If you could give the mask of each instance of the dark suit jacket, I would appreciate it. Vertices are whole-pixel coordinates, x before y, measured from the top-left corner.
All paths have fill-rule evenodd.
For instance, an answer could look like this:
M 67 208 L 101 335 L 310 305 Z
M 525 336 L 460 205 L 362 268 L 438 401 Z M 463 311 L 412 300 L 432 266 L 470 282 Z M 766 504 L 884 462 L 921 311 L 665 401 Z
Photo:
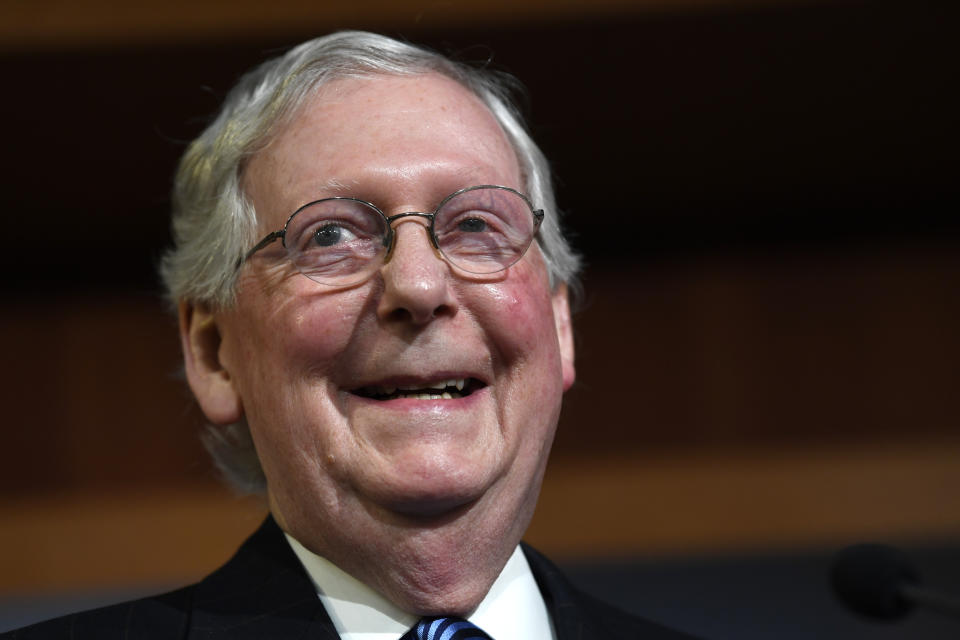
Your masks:
M 25 640 L 59 638 L 78 640 L 200 640 L 308 639 L 313 640 L 340 640 L 307 574 L 272 518 L 268 518 L 225 565 L 198 583 L 173 592 L 63 617 L 0 635 L 1 640 Z M 551 562 L 525 545 L 524 551 L 552 616 L 559 640 L 692 640 L 690 637 L 629 615 L 574 589 Z

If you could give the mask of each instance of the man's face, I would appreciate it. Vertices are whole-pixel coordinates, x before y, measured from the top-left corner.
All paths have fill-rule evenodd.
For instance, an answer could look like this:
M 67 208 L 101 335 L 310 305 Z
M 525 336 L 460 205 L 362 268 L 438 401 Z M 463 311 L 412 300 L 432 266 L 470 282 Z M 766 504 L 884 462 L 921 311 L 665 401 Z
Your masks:
M 456 535 L 500 569 L 531 517 L 559 412 L 562 392 L 573 382 L 573 357 L 565 289 L 551 291 L 542 255 L 535 244 L 515 266 L 493 276 L 463 277 L 433 250 L 423 218 L 405 218 L 395 222 L 396 242 L 392 258 L 366 283 L 338 290 L 309 280 L 286 261 L 279 241 L 258 253 L 241 270 L 235 306 L 223 312 L 186 309 L 185 345 L 211 344 L 207 356 L 187 355 L 188 375 L 205 412 L 216 424 L 247 418 L 267 480 L 270 506 L 280 525 L 309 548 L 371 583 L 363 553 L 389 573 L 391 553 L 408 559 L 453 543 Z M 453 81 L 436 75 L 404 77 L 382 75 L 364 79 L 343 79 L 324 86 L 245 168 L 244 187 L 258 213 L 262 234 L 283 227 L 288 216 L 302 204 L 328 196 L 349 195 L 376 203 L 388 216 L 406 211 L 432 211 L 444 196 L 466 186 L 495 183 L 524 191 L 516 156 L 497 122 L 476 98 Z M 408 396 L 375 397 L 371 390 L 435 387 L 446 380 L 466 380 L 464 398 L 424 399 Z M 395 585 L 380 583 L 376 586 L 396 601 Z

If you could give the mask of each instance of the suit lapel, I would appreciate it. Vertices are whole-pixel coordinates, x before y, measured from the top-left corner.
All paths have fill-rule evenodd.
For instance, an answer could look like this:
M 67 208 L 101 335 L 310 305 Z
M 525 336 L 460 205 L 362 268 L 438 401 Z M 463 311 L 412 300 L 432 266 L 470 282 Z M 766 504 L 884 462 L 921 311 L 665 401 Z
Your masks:
M 547 559 L 527 545 L 520 543 L 551 615 L 558 640 L 697 640 L 691 636 L 666 628 L 656 623 L 633 616 L 594 598 L 578 590 L 570 584 L 560 570 Z
M 268 518 L 225 565 L 198 584 L 195 593 L 189 635 L 190 640 L 236 640 L 309 638 L 313 640 L 339 640 L 339 636 L 318 597 L 313 585 L 272 517 Z
M 524 543 L 520 543 L 535 579 L 539 587 L 551 616 L 557 636 L 557 640 L 592 640 L 596 637 L 584 619 L 582 608 L 579 604 L 571 586 L 556 566 L 539 553 Z

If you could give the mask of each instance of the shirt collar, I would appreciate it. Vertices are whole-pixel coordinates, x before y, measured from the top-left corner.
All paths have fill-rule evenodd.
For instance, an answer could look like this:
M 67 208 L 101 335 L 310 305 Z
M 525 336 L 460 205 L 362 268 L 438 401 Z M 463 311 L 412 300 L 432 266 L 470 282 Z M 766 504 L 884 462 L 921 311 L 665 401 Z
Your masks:
M 402 611 L 377 592 L 324 558 L 309 551 L 289 534 L 285 534 L 290 545 L 310 577 L 342 640 L 396 640 L 417 622 L 418 616 Z M 497 640 L 555 640 L 556 636 L 544 601 L 526 559 L 518 546 L 485 597 L 468 619 Z

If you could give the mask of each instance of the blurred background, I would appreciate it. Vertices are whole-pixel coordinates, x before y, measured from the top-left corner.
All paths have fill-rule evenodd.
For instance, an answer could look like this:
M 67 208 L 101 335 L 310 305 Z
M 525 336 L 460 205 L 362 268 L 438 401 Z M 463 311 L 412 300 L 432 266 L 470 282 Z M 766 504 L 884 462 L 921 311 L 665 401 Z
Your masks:
M 922 612 L 892 627 L 858 619 L 835 602 L 826 582 L 832 552 L 852 542 L 880 539 L 909 550 L 932 586 L 960 592 L 960 221 L 958 211 L 958 8 L 954 2 L 819 2 L 799 0 L 326 0 L 220 1 L 4 0 L 0 4 L 0 120 L 4 125 L 0 202 L 6 233 L 0 257 L 3 437 L 0 447 L 0 630 L 58 613 L 194 581 L 223 562 L 265 515 L 258 499 L 237 497 L 222 487 L 196 436 L 204 423 L 180 378 L 176 325 L 160 300 L 155 265 L 168 240 L 169 189 L 175 162 L 244 70 L 304 39 L 340 28 L 370 28 L 518 75 L 530 91 L 525 107 L 534 135 L 552 161 L 568 226 L 586 259 L 585 295 L 576 318 L 579 380 L 568 396 L 538 512 L 526 539 L 563 562 L 583 586 L 638 612 L 709 638 L 956 638 L 960 623 Z

